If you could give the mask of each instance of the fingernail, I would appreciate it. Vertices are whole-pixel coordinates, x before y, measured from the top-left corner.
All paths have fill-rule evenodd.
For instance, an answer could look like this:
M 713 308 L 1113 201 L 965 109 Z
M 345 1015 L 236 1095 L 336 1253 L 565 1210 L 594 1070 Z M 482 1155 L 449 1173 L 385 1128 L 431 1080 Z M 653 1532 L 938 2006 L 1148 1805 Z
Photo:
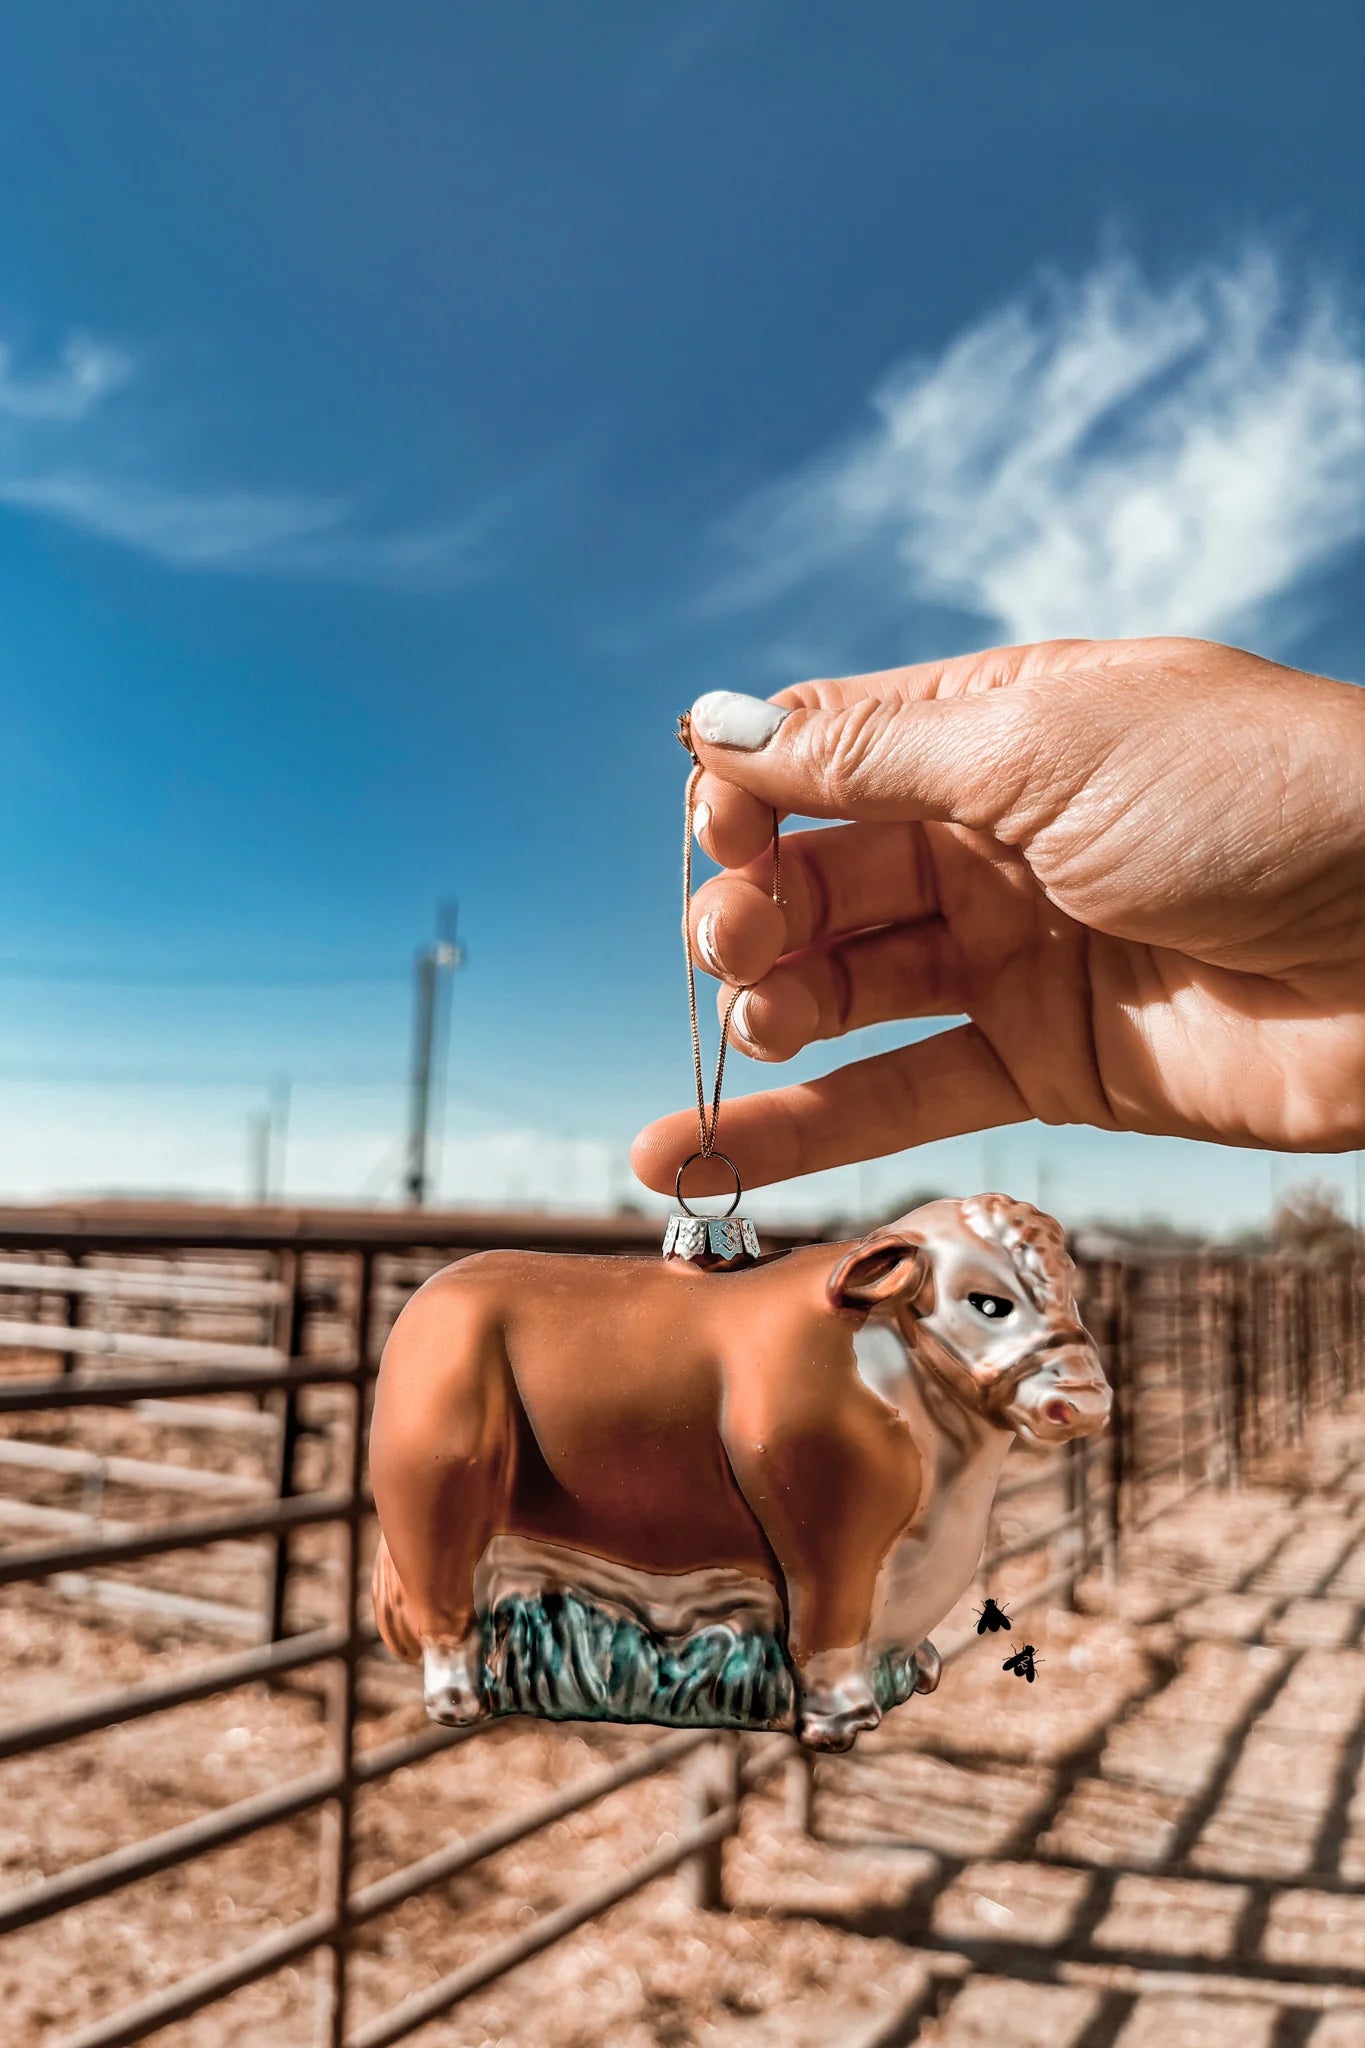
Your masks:
M 734 1007 L 731 1018 L 731 1034 L 751 1045 L 755 1042 L 749 1014 L 751 991 L 745 990 L 740 995 Z
M 750 751 L 759 749 L 768 742 L 788 715 L 786 710 L 754 697 L 730 691 L 713 691 L 703 695 L 692 706 L 690 717 L 693 728 L 705 742 Z
M 702 964 L 708 972 L 718 976 L 722 973 L 714 948 L 714 938 L 715 912 L 706 912 L 698 920 L 696 939 L 696 951 Z
M 710 806 L 703 802 L 696 805 L 694 810 L 693 821 L 694 835 L 698 840 L 702 840 L 710 825 L 711 819 Z

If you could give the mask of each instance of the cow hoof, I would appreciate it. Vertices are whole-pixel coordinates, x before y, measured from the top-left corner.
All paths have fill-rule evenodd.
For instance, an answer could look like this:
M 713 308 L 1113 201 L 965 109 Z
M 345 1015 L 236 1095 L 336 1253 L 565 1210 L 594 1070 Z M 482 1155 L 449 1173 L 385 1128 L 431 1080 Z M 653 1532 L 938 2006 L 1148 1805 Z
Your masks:
M 803 1711 L 798 1728 L 798 1741 L 806 1748 L 823 1753 L 843 1753 L 851 1749 L 858 1735 L 877 1726 L 882 1718 L 874 1700 L 870 1699 L 829 1712 Z
M 930 1694 L 936 1690 L 940 1681 L 942 1669 L 942 1660 L 934 1645 L 927 1639 L 918 1646 L 915 1655 L 916 1676 L 914 1687 L 915 1694 Z
M 457 1693 L 452 1689 L 425 1694 L 424 1703 L 428 1717 L 439 1724 L 452 1727 L 468 1727 L 486 1717 L 487 1710 L 482 1701 L 470 1692 Z
M 475 1660 L 481 1653 L 461 1643 L 441 1645 L 428 1642 L 423 1649 L 424 1705 L 429 1718 L 445 1726 L 467 1727 L 484 1718 L 488 1712 L 475 1675 Z
M 877 1727 L 881 1718 L 866 1667 L 865 1651 L 860 1647 L 819 1652 L 807 1659 L 798 1669 L 800 1706 L 797 1739 L 807 1748 L 836 1754 L 850 1748 L 859 1733 Z

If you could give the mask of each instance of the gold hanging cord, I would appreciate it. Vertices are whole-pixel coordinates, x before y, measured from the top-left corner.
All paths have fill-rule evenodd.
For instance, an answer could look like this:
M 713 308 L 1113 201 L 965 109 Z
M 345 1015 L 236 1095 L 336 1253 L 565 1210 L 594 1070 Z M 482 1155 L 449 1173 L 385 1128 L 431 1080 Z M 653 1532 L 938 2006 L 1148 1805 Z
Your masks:
M 723 1079 L 733 1012 L 748 984 L 733 988 L 722 1017 L 718 1054 L 709 1106 L 706 1093 L 690 930 L 690 917 L 696 793 L 703 770 L 692 746 L 689 713 L 678 718 L 676 737 L 689 753 L 694 764 L 686 785 L 683 853 L 682 936 L 686 969 L 689 1015 L 695 1079 L 700 1149 L 694 1156 L 709 1160 L 715 1155 Z M 771 894 L 774 904 L 781 904 L 779 817 L 773 809 Z M 739 1198 L 739 1174 L 726 1155 L 721 1154 L 736 1176 L 736 1203 Z M 679 1172 L 679 1193 L 683 1172 L 690 1159 Z

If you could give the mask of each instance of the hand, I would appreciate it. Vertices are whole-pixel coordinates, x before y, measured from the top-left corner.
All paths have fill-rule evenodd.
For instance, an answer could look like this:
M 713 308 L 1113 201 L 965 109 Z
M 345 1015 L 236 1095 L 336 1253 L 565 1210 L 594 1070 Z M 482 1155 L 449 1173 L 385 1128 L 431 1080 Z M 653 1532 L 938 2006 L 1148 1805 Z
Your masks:
M 727 1102 L 719 1142 L 752 1186 L 1027 1117 L 1281 1149 L 1338 1150 L 1365 1144 L 1365 691 L 1206 642 L 1159 639 L 1042 644 L 788 689 L 769 703 L 715 691 L 694 706 L 691 734 L 705 772 L 698 787 L 698 838 L 726 871 L 697 893 L 690 927 L 696 963 L 745 993 L 734 1015 L 735 1044 L 754 1059 L 785 1061 L 810 1042 L 894 1019 L 962 1015 L 971 1021 L 810 1082 Z M 696 1114 L 684 1111 L 645 1129 L 632 1155 L 641 1180 L 662 1192 L 696 1142 Z M 781 908 L 768 895 L 772 811 L 852 821 L 783 838 Z M 688 1190 L 725 1192 L 728 1175 L 696 1166 Z

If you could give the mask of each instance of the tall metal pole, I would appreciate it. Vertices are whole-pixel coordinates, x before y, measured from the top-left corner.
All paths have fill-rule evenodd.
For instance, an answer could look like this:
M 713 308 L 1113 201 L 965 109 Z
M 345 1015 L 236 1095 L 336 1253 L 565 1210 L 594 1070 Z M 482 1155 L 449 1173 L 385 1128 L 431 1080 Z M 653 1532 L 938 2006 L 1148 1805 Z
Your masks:
M 455 969 L 463 964 L 464 952 L 456 937 L 457 905 L 447 903 L 438 912 L 436 941 L 419 949 L 415 962 L 414 1021 L 405 1189 L 412 1206 L 423 1206 L 428 1192 L 428 1168 L 434 1072 L 442 989 Z
M 286 1077 L 279 1077 L 271 1090 L 269 1198 L 276 1201 L 283 1201 L 288 1136 L 292 1091 L 291 1081 Z
M 262 1206 L 269 1200 L 271 1140 L 272 1123 L 270 1109 L 250 1112 L 247 1119 L 248 1164 L 248 1200 Z

